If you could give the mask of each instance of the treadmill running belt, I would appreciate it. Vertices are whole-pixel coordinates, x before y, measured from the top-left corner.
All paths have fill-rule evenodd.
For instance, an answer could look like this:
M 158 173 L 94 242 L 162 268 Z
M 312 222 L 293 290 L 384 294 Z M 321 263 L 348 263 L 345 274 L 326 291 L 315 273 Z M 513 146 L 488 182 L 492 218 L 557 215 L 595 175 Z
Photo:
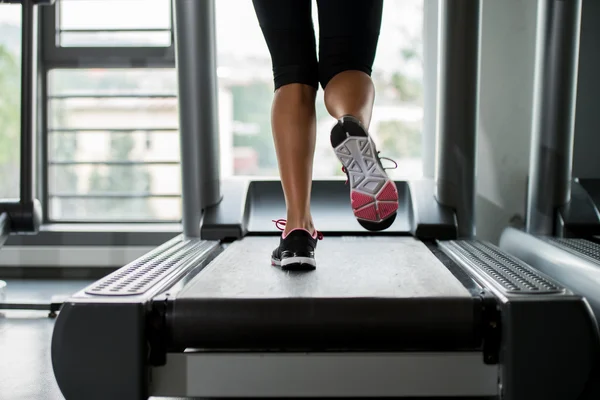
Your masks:
M 284 272 L 270 265 L 270 253 L 279 240 L 273 237 L 248 237 L 231 245 L 181 290 L 172 303 L 169 319 L 172 344 L 177 347 L 207 347 L 312 346 L 355 348 L 391 347 L 405 349 L 470 347 L 477 342 L 478 301 L 431 252 L 422 242 L 409 237 L 355 237 L 327 238 L 319 243 L 316 253 L 317 271 L 301 273 Z
M 470 297 L 469 292 L 431 252 L 422 242 L 410 237 L 358 237 L 326 238 L 318 243 L 316 251 L 317 270 L 306 273 L 286 273 L 270 265 L 271 250 L 278 244 L 278 238 L 266 237 L 248 237 L 240 241 L 234 242 L 181 291 L 178 298 L 273 298 L 306 297 L 429 297 L 433 296 Z

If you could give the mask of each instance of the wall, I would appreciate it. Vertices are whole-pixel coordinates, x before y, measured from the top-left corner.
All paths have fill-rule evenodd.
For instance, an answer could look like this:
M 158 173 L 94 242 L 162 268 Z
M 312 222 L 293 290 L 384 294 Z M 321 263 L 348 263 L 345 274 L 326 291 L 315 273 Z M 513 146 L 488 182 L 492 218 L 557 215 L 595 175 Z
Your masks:
M 477 191 L 476 210 L 477 234 L 479 238 L 497 242 L 502 231 L 515 215 L 523 215 L 525 207 L 526 178 L 528 173 L 533 91 L 533 79 L 535 56 L 535 42 L 537 1 L 527 0 L 483 0 L 482 5 L 482 19 L 481 82 L 478 141 L 477 146 Z
M 600 177 L 600 158 L 597 151 L 600 147 L 600 113 L 598 113 L 598 104 L 600 89 L 600 52 L 598 48 L 598 41 L 600 37 L 600 25 L 597 21 L 600 16 L 600 2 L 596 0 L 584 0 L 582 6 L 582 15 L 580 45 L 578 86 L 576 116 L 573 167 L 573 176 L 587 178 Z

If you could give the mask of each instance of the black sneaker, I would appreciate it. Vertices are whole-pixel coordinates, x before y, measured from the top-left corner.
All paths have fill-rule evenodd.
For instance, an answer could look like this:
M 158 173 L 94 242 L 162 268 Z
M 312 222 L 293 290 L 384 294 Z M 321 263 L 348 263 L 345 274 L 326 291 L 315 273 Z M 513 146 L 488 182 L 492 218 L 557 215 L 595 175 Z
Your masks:
M 316 262 L 314 256 L 314 251 L 317 245 L 317 241 L 322 239 L 323 235 L 316 230 L 314 235 L 303 229 L 294 229 L 285 236 L 281 236 L 279 246 L 273 250 L 271 258 L 271 264 L 286 271 L 311 271 L 316 269 Z M 275 220 L 277 227 L 283 230 L 280 226 L 285 224 L 285 220 Z
M 398 206 L 398 192 L 394 181 L 390 179 L 381 163 L 381 159 L 373 141 L 359 120 L 351 116 L 345 116 L 339 120 L 332 130 L 330 139 L 336 155 L 343 166 L 342 170 L 346 173 L 350 187 L 351 205 L 358 222 L 366 229 L 372 231 L 378 231 L 386 229 L 392 225 L 396 217 Z

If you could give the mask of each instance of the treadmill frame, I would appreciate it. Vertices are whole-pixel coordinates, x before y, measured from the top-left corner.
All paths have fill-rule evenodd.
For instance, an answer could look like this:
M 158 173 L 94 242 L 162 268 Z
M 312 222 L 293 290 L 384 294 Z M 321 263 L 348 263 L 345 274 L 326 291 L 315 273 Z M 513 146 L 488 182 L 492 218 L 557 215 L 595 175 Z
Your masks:
M 200 226 L 201 238 L 205 240 L 213 240 L 228 241 L 241 239 L 247 235 L 279 235 L 271 220 L 285 214 L 285 203 L 281 184 L 278 180 L 268 179 L 253 180 L 238 178 L 223 180 L 222 189 L 225 198 L 217 204 L 207 208 Z M 452 209 L 435 201 L 435 181 L 428 179 L 411 181 L 396 181 L 401 206 L 398 210 L 395 222 L 390 228 L 383 232 L 369 232 L 370 235 L 411 235 L 422 240 L 449 240 L 458 238 L 458 222 Z M 365 231 L 351 214 L 350 198 L 347 187 L 342 180 L 320 180 L 313 182 L 311 204 L 314 220 L 319 230 L 326 235 L 364 235 Z
M 596 339 L 589 348 L 593 363 L 586 386 L 580 398 L 585 399 L 600 399 L 600 355 L 598 321 L 600 311 L 600 245 L 580 239 L 559 239 L 557 238 L 590 237 L 600 234 L 600 214 L 597 207 L 598 181 L 571 179 L 579 55 L 579 43 L 581 30 L 582 0 L 541 0 L 538 4 L 538 21 L 535 87 L 534 104 L 535 108 L 531 150 L 530 177 L 527 194 L 527 210 L 525 231 L 509 227 L 503 231 L 500 241 L 501 248 L 565 285 L 582 298 L 590 313 L 591 332 Z M 584 255 L 585 251 L 591 249 L 598 254 Z
M 240 352 L 230 353 L 206 352 L 189 352 L 191 353 L 168 354 L 166 366 L 152 368 L 151 395 L 170 397 L 234 398 L 339 397 L 345 398 L 358 397 L 443 397 L 454 396 L 474 398 L 492 398 L 498 395 L 498 365 L 481 365 L 482 354 L 478 352 L 434 353 L 305 353 Z M 436 380 L 434 386 L 430 383 L 434 376 Z
M 597 326 L 586 302 L 550 278 L 489 244 L 476 241 L 448 241 L 430 245 L 430 250 L 473 294 L 481 297 L 481 317 L 473 328 L 480 332 L 481 342 L 477 348 L 451 351 L 435 355 L 429 352 L 393 351 L 374 361 L 365 345 L 350 352 L 340 349 L 319 354 L 304 351 L 282 352 L 278 349 L 236 349 L 186 350 L 184 343 L 172 346 L 171 339 L 175 327 L 171 312 L 172 298 L 223 250 L 219 243 L 178 237 L 158 249 L 155 254 L 142 257 L 75 295 L 64 304 L 56 322 L 52 343 L 52 358 L 56 379 L 66 399 L 144 399 L 153 394 L 221 395 L 246 393 L 279 395 L 286 389 L 299 396 L 315 395 L 322 397 L 332 393 L 333 386 L 314 386 L 304 389 L 293 379 L 300 366 L 313 365 L 316 369 L 341 363 L 348 373 L 332 376 L 332 384 L 346 381 L 336 394 L 342 396 L 354 390 L 347 380 L 365 371 L 364 360 L 374 367 L 391 366 L 409 375 L 395 375 L 394 386 L 390 386 L 388 375 L 366 374 L 375 381 L 364 381 L 363 393 L 373 395 L 396 393 L 430 395 L 442 393 L 430 384 L 431 370 L 415 384 L 401 388 L 399 384 L 413 378 L 414 371 L 405 367 L 407 361 L 416 356 L 428 360 L 425 364 L 436 361 L 442 363 L 458 374 L 462 365 L 471 374 L 475 366 L 471 362 L 463 363 L 460 358 L 466 350 L 477 356 L 485 387 L 468 375 L 458 379 L 455 387 L 445 386 L 448 395 L 462 389 L 464 394 L 490 395 L 489 379 L 493 373 L 498 379 L 497 394 L 511 400 L 529 400 L 538 396 L 553 400 L 575 399 L 578 394 L 588 389 L 586 383 L 590 377 L 595 354 L 590 353 L 590 349 L 598 348 Z M 225 385 L 224 378 L 207 385 L 205 380 L 227 367 L 239 385 Z M 293 374 L 271 389 L 274 374 L 285 372 Z M 554 287 L 550 292 L 527 288 L 537 282 Z M 142 292 L 128 293 L 129 287 L 137 287 L 136 282 L 147 283 Z M 508 281 L 522 289 L 507 290 Z M 168 380 L 183 372 L 182 376 L 170 384 Z M 445 375 L 449 372 L 439 367 L 434 370 Z M 165 266 L 167 271 L 159 276 L 155 274 Z M 111 294 L 96 293 L 112 289 L 117 289 Z M 291 362 L 286 367 L 278 363 L 283 360 Z M 202 370 L 207 374 L 201 377 L 194 375 Z M 261 363 L 252 364 L 257 356 Z M 236 364 L 223 362 L 236 359 Z

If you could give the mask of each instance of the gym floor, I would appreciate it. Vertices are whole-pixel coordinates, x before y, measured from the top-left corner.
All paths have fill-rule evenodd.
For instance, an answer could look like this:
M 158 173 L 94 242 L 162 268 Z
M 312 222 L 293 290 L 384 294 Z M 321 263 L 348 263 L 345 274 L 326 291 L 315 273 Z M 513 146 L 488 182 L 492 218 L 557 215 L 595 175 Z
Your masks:
M 54 378 L 51 362 L 50 351 L 50 346 L 54 320 L 48 317 L 48 312 L 40 311 L 0 311 L 0 400 L 60 400 L 64 399 Z M 6 280 L 7 284 L 6 295 L 6 302 L 29 301 L 48 301 L 55 295 L 63 296 L 71 294 L 85 287 L 94 281 L 80 280 Z
M 60 400 L 64 399 L 53 376 L 50 354 L 50 343 L 54 320 L 48 317 L 48 312 L 40 311 L 1 311 L 0 316 L 0 354 L 2 355 L 0 365 L 0 398 L 8 400 L 26 400 L 43 399 Z M 53 295 L 73 293 L 87 285 L 88 281 L 6 280 L 6 302 L 29 301 L 49 301 Z

